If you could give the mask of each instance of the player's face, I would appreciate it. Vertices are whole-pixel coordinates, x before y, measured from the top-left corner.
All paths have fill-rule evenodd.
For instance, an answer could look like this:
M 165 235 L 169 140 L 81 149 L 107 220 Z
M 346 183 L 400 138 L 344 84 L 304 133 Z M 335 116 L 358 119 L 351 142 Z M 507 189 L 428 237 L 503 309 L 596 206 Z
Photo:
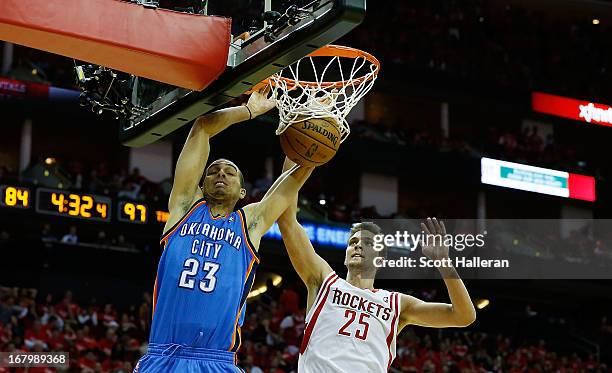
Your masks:
M 352 235 L 349 239 L 345 259 L 345 264 L 349 269 L 352 268 L 366 270 L 374 268 L 373 260 L 380 254 L 373 248 L 374 244 L 374 235 L 372 232 L 365 230 L 360 230 Z
M 241 185 L 241 180 L 239 172 L 233 164 L 221 161 L 215 161 L 207 169 L 204 181 L 204 189 L 209 196 L 220 199 L 240 199 L 244 197 L 245 192 Z

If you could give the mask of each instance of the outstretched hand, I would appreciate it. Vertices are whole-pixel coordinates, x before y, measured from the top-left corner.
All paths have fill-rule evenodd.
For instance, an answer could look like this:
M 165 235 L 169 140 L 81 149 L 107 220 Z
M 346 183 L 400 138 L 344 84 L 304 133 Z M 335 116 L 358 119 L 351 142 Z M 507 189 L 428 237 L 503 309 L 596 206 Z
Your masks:
M 423 247 L 422 246 L 423 253 L 426 257 L 433 260 L 444 259 L 449 257 L 449 246 L 445 245 L 444 242 L 446 231 L 445 226 L 443 222 L 438 222 L 436 218 L 428 218 L 425 223 L 421 223 L 421 227 L 423 231 L 428 237 L 426 237 Z
M 270 88 L 267 84 L 258 90 L 252 92 L 246 105 L 252 114 L 252 119 L 267 112 L 276 106 L 276 102 L 273 98 L 269 97 Z

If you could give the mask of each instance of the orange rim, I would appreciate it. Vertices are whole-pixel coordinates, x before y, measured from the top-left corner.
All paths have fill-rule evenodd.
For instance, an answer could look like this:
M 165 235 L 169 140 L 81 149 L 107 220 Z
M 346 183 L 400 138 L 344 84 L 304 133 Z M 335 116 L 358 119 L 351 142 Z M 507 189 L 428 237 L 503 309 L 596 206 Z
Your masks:
M 361 77 L 343 81 L 329 82 L 321 82 L 301 81 L 297 84 L 294 79 L 283 77 L 278 78 L 284 81 L 289 89 L 292 89 L 296 86 L 322 88 L 341 88 L 350 85 L 358 85 L 370 80 L 376 78 L 380 69 L 380 63 L 376 57 L 369 53 L 355 48 L 336 45 L 327 45 L 307 55 L 307 57 L 328 57 L 359 58 L 363 58 L 375 66 L 373 73 Z M 274 81 L 267 78 L 253 87 L 251 91 L 255 91 L 270 83 L 274 85 Z

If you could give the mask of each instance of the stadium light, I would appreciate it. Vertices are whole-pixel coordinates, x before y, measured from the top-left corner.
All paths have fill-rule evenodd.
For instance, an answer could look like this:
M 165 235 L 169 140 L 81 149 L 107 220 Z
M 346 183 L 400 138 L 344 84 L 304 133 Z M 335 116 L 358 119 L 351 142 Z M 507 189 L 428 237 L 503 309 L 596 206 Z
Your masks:
M 478 299 L 475 301 L 476 307 L 480 310 L 481 310 L 488 306 L 490 303 L 491 302 L 487 299 Z
M 599 19 L 593 19 L 592 21 L 593 25 L 599 25 L 600 23 Z
M 256 297 L 266 292 L 267 292 L 268 288 L 266 285 L 262 285 L 250 291 L 247 297 L 249 299 Z M 280 286 L 282 282 L 283 278 L 279 275 L 276 275 L 272 277 L 272 284 L 276 287 Z
M 282 276 L 279 275 L 272 279 L 272 281 L 273 285 L 277 287 L 281 284 L 283 279 Z

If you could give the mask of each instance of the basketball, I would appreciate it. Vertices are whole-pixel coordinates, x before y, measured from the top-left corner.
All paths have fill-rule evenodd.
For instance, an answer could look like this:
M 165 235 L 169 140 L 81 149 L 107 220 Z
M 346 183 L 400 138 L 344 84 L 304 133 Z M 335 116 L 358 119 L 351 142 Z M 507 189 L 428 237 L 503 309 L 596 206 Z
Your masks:
M 281 147 L 288 158 L 294 162 L 303 166 L 312 167 L 323 165 L 334 157 L 339 147 L 341 135 L 338 126 L 334 120 L 329 118 L 325 119 L 309 119 L 297 122 L 288 127 L 280 136 Z

